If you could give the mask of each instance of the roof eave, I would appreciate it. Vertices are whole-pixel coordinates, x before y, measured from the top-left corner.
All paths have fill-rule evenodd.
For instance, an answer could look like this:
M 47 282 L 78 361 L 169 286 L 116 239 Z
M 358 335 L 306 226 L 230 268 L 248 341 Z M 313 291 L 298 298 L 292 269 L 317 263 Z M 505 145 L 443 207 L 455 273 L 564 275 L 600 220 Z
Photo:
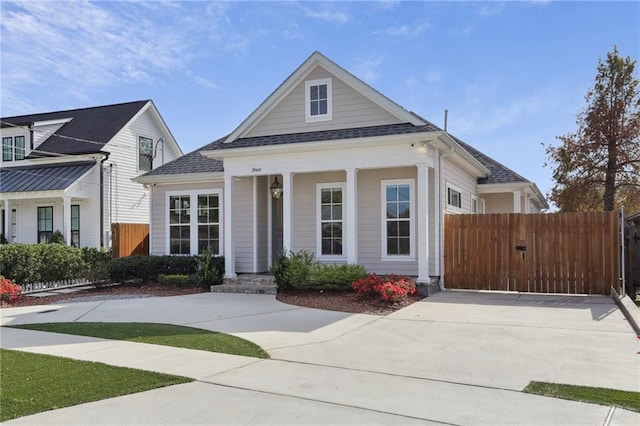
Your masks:
M 224 172 L 202 172 L 200 173 L 170 174 L 158 175 L 143 175 L 131 179 L 133 182 L 145 185 L 164 185 L 180 183 L 190 183 L 195 182 L 224 180 Z

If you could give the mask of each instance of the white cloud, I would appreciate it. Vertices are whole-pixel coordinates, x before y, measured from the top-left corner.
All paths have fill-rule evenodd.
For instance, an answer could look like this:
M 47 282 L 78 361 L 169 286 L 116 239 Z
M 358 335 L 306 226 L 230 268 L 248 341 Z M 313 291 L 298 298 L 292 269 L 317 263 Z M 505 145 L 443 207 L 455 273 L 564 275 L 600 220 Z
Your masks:
M 374 4 L 380 9 L 385 10 L 389 10 L 395 7 L 396 5 L 400 3 L 400 1 L 398 0 L 379 0 Z
M 482 16 L 490 16 L 495 15 L 501 13 L 505 5 L 501 2 L 493 2 L 489 3 L 485 3 L 476 10 L 476 14 Z
M 473 30 L 473 26 L 470 24 L 465 25 L 467 26 L 461 27 L 453 27 L 449 29 L 449 33 L 455 35 L 462 36 L 466 36 L 470 35 Z
M 404 25 L 393 27 L 387 28 L 385 31 L 386 34 L 392 36 L 411 37 L 415 37 L 419 35 L 431 26 L 428 22 L 421 22 L 412 26 L 408 25 Z
M 357 57 L 356 60 L 356 64 L 354 67 L 354 74 L 358 76 L 363 80 L 369 84 L 371 84 L 377 80 L 380 75 L 379 68 L 383 61 L 383 57 L 379 55 L 371 54 L 372 55 Z
M 308 7 L 304 7 L 304 12 L 306 17 L 318 19 L 334 23 L 342 24 L 350 21 L 351 17 L 346 11 L 338 9 L 335 7 L 338 3 L 329 2 L 321 3 L 320 8 L 316 9 L 312 9 Z
M 434 70 L 429 70 L 426 75 L 425 77 L 427 82 L 430 83 L 438 82 L 442 80 L 442 76 L 441 72 Z

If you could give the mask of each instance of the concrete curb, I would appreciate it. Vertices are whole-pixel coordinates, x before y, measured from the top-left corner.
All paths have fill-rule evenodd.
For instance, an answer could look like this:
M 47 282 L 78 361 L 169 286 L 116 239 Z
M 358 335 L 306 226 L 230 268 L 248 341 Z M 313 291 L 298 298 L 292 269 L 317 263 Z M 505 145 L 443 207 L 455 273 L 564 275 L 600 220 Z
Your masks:
M 611 295 L 615 302 L 618 306 L 625 317 L 636 334 L 636 335 L 640 336 L 640 310 L 631 299 L 627 296 L 620 297 L 617 293 L 614 288 L 611 288 L 612 293 Z

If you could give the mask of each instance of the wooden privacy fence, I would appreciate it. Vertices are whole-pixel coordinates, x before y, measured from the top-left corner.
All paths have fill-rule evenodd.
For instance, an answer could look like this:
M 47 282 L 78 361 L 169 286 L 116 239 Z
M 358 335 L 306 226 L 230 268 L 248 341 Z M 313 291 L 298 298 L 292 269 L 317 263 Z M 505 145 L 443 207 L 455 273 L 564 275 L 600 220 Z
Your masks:
M 618 289 L 620 273 L 620 212 L 588 212 L 583 213 L 527 214 L 447 215 L 445 219 L 444 253 L 445 257 L 444 279 L 446 288 L 576 294 L 610 294 L 611 285 Z
M 149 225 L 138 223 L 111 223 L 112 247 L 112 257 L 116 258 L 133 255 L 133 254 L 148 255 L 149 251 Z

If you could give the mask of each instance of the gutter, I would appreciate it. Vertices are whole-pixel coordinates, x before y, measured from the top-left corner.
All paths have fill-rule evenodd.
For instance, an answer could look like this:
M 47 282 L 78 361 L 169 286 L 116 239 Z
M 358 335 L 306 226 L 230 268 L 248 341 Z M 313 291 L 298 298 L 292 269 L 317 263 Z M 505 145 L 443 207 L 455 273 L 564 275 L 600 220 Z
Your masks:
M 108 152 L 101 152 L 104 156 L 100 163 L 100 224 L 99 228 L 100 230 L 100 247 L 102 248 L 106 247 L 104 245 L 104 162 L 108 160 L 110 153 Z

